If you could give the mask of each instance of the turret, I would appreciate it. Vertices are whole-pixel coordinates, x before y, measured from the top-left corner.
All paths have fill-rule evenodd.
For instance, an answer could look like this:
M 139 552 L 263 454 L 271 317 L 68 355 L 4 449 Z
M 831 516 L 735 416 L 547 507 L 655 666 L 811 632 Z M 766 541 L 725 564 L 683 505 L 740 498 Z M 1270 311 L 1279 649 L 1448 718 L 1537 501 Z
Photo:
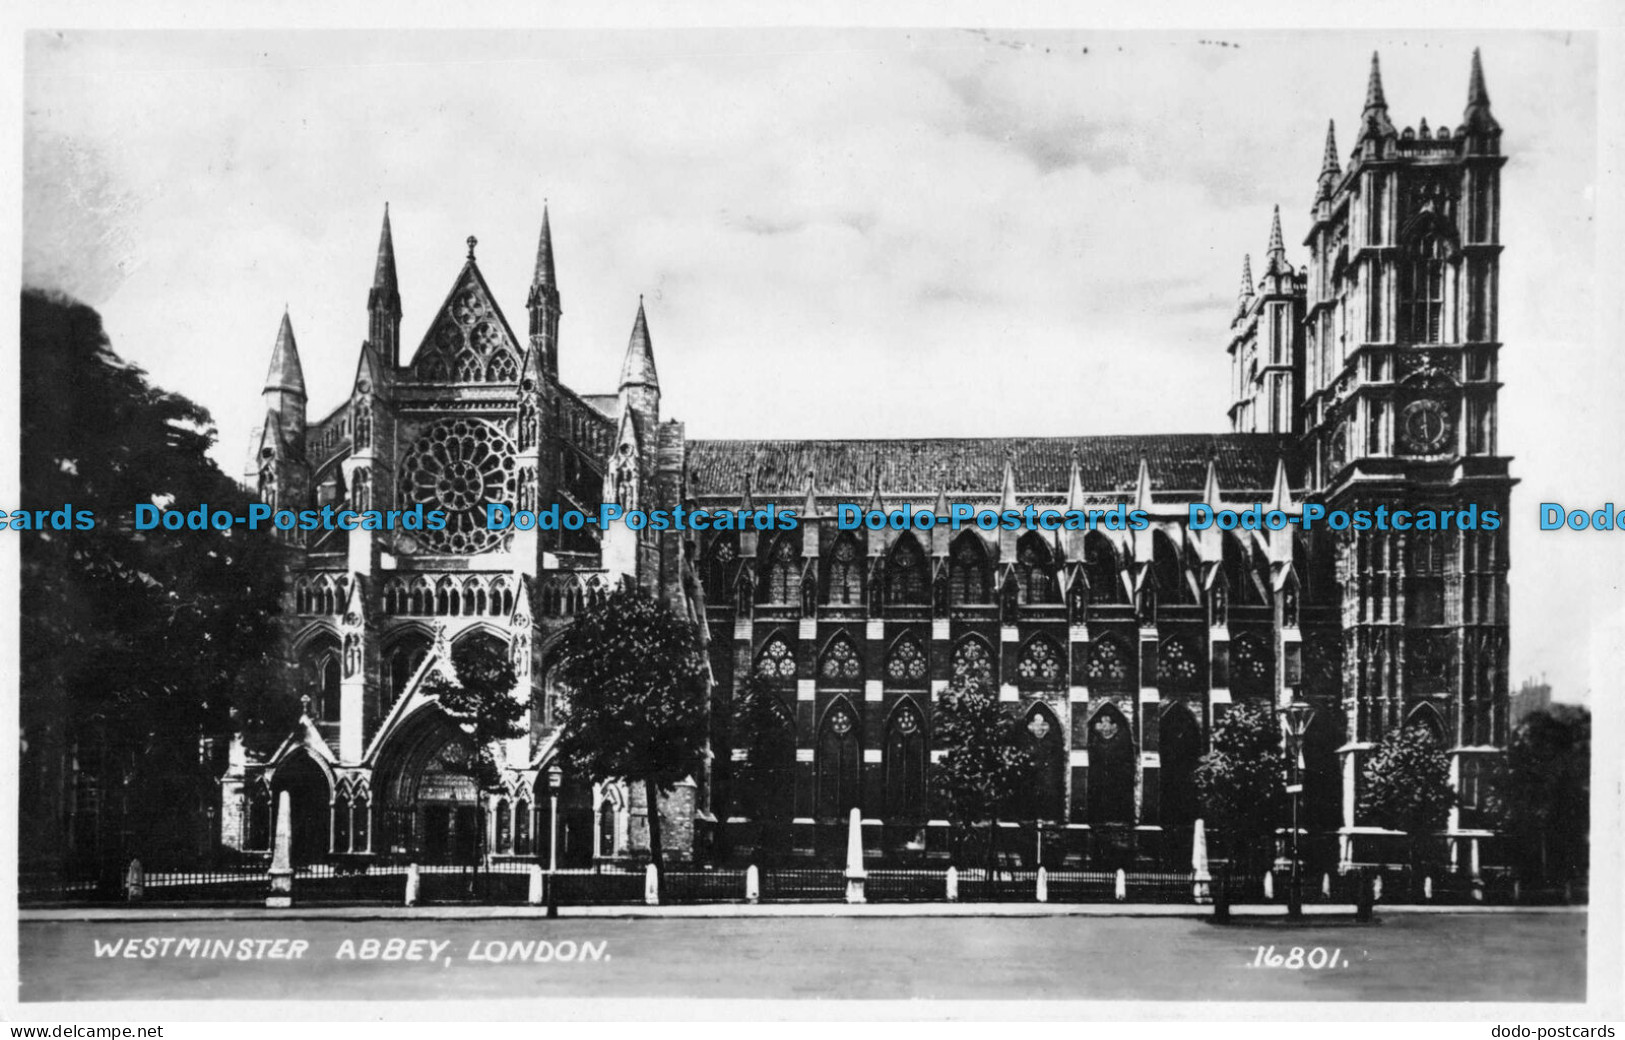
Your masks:
M 307 398 L 302 369 L 290 317 L 285 309 L 274 346 L 266 382 L 262 394 L 264 405 L 268 413 L 274 413 L 277 417 L 282 439 L 291 450 L 302 456 L 304 452 Z
M 1357 145 L 1367 140 L 1392 137 L 1397 133 L 1389 118 L 1381 80 L 1379 57 L 1374 51 L 1371 62 L 1367 95 L 1361 119 L 1361 127 Z
M 644 437 L 651 437 L 659 418 L 660 392 L 649 331 L 642 296 L 625 356 L 618 389 L 620 396 L 623 415 L 628 409 L 639 418 L 640 432 Z
M 368 294 L 368 342 L 389 367 L 394 368 L 400 365 L 400 327 L 402 312 L 388 207 L 386 202 L 375 270 L 374 283 Z
M 1490 102 L 1485 84 L 1479 49 L 1475 48 L 1472 57 L 1468 103 L 1463 115 L 1463 131 L 1475 139 L 1472 151 L 1482 154 L 1493 154 L 1499 150 L 1498 144 L 1501 131 L 1500 126 L 1491 113 Z
M 1332 196 L 1341 177 L 1341 172 L 1335 136 L 1335 122 L 1329 122 L 1322 168 L 1317 183 L 1316 201 L 1329 200 Z
M 535 367 L 546 378 L 556 382 L 558 377 L 557 343 L 559 318 L 561 314 L 560 297 L 557 287 L 548 210 L 545 203 L 532 282 L 527 300 L 529 316 L 529 346 Z

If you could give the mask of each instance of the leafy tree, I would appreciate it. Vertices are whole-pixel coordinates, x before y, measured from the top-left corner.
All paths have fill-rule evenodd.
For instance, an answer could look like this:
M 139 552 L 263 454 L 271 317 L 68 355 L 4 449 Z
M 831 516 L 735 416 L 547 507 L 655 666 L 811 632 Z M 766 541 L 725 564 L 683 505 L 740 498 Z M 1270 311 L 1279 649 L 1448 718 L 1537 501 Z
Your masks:
M 1214 727 L 1211 751 L 1200 760 L 1195 777 L 1204 817 L 1224 838 L 1233 859 L 1239 861 L 1244 870 L 1254 871 L 1271 858 L 1275 831 L 1285 817 L 1288 802 L 1284 784 L 1287 766 L 1280 725 L 1269 702 L 1246 701 L 1233 704 Z
M 1377 745 L 1364 765 L 1357 809 L 1362 817 L 1375 825 L 1406 833 L 1414 884 L 1419 882 L 1427 837 L 1444 826 L 1451 808 L 1456 802 L 1456 794 L 1451 784 L 1449 760 L 1431 732 L 1424 726 L 1412 726 L 1388 733 Z
M 1553 705 L 1550 709 L 1530 714 L 1519 725 L 1491 781 L 1490 806 L 1500 828 L 1514 840 L 1523 859 L 1526 875 L 1544 880 L 1565 881 L 1582 875 L 1586 871 L 1590 821 L 1590 761 L 1591 713 L 1583 706 Z
M 942 692 L 933 715 L 934 731 L 943 755 L 931 768 L 931 788 L 954 831 L 957 848 L 977 827 L 987 827 L 986 864 L 990 879 L 995 863 L 999 820 L 1011 814 L 1032 783 L 1033 763 L 1020 733 L 1020 720 L 1004 710 L 993 691 L 982 683 L 955 683 Z
M 296 701 L 267 693 L 284 688 L 275 623 L 282 593 L 281 549 L 267 530 L 133 530 L 133 511 L 138 504 L 172 502 L 177 508 L 246 511 L 250 496 L 207 458 L 216 434 L 208 412 L 185 397 L 154 387 L 143 372 L 114 353 L 95 310 L 60 296 L 25 290 L 21 310 L 21 506 L 29 510 L 88 509 L 96 518 L 91 530 L 32 530 L 16 533 L 21 543 L 20 683 L 23 736 L 29 752 L 23 771 L 25 797 L 25 849 L 42 857 L 61 849 L 61 806 L 52 793 L 71 753 L 82 778 L 102 791 L 102 857 L 108 864 L 136 854 L 150 861 L 193 860 L 208 843 L 199 832 L 197 816 L 217 795 L 212 780 L 234 727 L 253 737 L 286 730 L 299 715 Z M 200 740 L 216 748 L 216 759 L 200 762 Z
M 498 753 L 499 742 L 525 735 L 521 722 L 527 707 L 525 700 L 515 694 L 517 675 L 506 650 L 493 639 L 471 638 L 453 646 L 451 657 L 453 679 L 436 669 L 425 678 L 425 690 L 435 695 L 442 710 L 458 722 L 469 737 L 471 752 L 451 769 L 472 780 L 482 795 L 501 790 L 501 765 Z M 477 857 L 481 862 L 488 843 L 484 811 L 479 812 L 479 847 Z
M 735 715 L 736 745 L 746 750 L 746 758 L 734 766 L 733 777 L 737 802 L 744 813 L 760 825 L 758 848 L 770 861 L 786 851 L 794 812 L 795 740 L 793 720 L 778 693 L 766 683 L 752 675 L 742 682 Z
M 563 708 L 558 752 L 567 768 L 594 780 L 644 785 L 651 857 L 657 868 L 664 866 L 659 796 L 702 771 L 707 751 L 709 672 L 695 623 L 640 590 L 623 587 L 578 615 L 559 641 L 560 680 L 572 693 Z

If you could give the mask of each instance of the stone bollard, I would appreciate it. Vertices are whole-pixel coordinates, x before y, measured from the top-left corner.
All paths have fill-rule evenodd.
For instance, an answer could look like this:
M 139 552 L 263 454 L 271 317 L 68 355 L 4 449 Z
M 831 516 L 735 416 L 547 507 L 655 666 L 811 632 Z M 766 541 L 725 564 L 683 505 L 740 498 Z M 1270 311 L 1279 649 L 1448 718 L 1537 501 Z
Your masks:
M 1126 900 L 1126 871 L 1120 867 L 1115 874 L 1115 899 L 1120 902 Z
M 745 898 L 748 904 L 757 904 L 760 900 L 760 881 L 758 868 L 754 863 L 747 867 L 745 878 Z
M 1373 902 L 1380 902 L 1383 894 L 1383 877 L 1379 874 L 1373 880 Z
M 420 890 L 420 877 L 419 868 L 416 863 L 411 863 L 407 868 L 404 905 L 410 907 L 418 905 Z
M 847 882 L 845 901 L 850 904 L 866 903 L 865 889 L 866 871 L 863 865 L 863 856 L 861 832 L 861 811 L 855 807 L 850 810 L 847 859 L 845 875 Z
M 270 892 L 266 899 L 266 908 L 289 908 L 293 906 L 293 885 L 294 873 L 291 860 L 292 826 L 291 793 L 285 789 L 279 793 L 273 855 L 272 862 L 269 870 Z
M 1433 880 L 1431 875 L 1424 877 L 1422 893 L 1424 901 L 1431 901 L 1433 897 Z
M 946 873 L 946 901 L 951 902 L 957 902 L 959 897 L 959 875 L 956 866 L 950 866 Z
M 660 900 L 659 895 L 659 873 L 655 865 L 651 863 L 646 867 L 645 884 L 645 903 L 652 906 L 659 905 Z
M 1037 873 L 1036 888 L 1035 897 L 1037 902 L 1043 903 L 1048 901 L 1048 877 L 1046 868 L 1039 866 Z
M 1263 878 L 1263 893 L 1265 901 L 1273 901 L 1274 897 L 1273 870 L 1266 872 Z
M 127 870 L 125 882 L 125 893 L 127 901 L 133 903 L 142 902 L 144 895 L 144 870 L 139 858 L 130 860 Z
M 542 904 L 544 899 L 544 878 L 542 870 L 539 864 L 531 864 L 529 870 L 529 886 L 527 898 L 528 906 L 538 906 Z
M 1330 899 L 1332 892 L 1331 882 L 1329 873 L 1323 873 L 1323 877 L 1321 889 L 1322 896 L 1328 900 Z

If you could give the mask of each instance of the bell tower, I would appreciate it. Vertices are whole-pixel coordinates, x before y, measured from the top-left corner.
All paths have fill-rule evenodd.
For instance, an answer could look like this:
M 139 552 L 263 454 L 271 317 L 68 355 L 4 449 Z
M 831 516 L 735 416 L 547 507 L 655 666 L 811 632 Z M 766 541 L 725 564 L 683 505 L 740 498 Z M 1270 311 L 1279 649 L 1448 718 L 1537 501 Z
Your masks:
M 1355 788 L 1362 753 L 1393 729 L 1424 724 L 1451 755 L 1463 806 L 1452 815 L 1452 832 L 1482 824 L 1481 781 L 1507 731 L 1507 507 L 1513 480 L 1497 442 L 1499 208 L 1500 128 L 1491 114 L 1480 57 L 1473 52 L 1467 104 L 1460 126 L 1395 128 L 1389 117 L 1377 56 L 1372 59 L 1365 104 L 1347 169 L 1340 169 L 1332 129 L 1311 212 L 1303 415 L 1308 479 L 1313 495 L 1332 509 L 1450 512 L 1449 526 L 1429 520 L 1335 536 L 1336 573 L 1341 602 L 1345 744 L 1345 854 L 1355 826 Z M 1485 512 L 1500 514 L 1497 527 L 1484 522 Z

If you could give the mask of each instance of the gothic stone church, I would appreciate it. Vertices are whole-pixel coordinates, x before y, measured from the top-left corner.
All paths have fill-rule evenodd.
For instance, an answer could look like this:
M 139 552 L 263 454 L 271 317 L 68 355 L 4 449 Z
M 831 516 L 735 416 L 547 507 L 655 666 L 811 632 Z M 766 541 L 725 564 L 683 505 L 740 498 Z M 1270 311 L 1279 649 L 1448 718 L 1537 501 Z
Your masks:
M 545 209 L 523 337 L 516 334 L 470 252 L 415 346 L 403 351 L 402 307 L 387 210 L 351 396 L 329 415 L 309 418 L 297 344 L 286 316 L 276 338 L 248 479 L 276 506 L 438 507 L 451 518 L 445 530 L 298 534 L 286 594 L 286 654 L 299 664 L 300 725 L 262 762 L 236 745 L 223 784 L 223 842 L 249 851 L 268 847 L 275 792 L 291 791 L 297 854 L 458 859 L 472 851 L 483 812 L 493 855 L 578 866 L 648 849 L 642 793 L 554 769 L 558 689 L 549 650 L 577 610 L 625 580 L 663 596 L 702 624 L 723 703 L 753 674 L 775 693 L 785 735 L 776 801 L 792 819 L 791 852 L 815 855 L 858 807 L 868 849 L 902 863 L 946 856 L 946 831 L 925 794 L 936 698 L 956 677 L 984 679 L 1018 718 L 1044 770 L 1030 803 L 1050 862 L 1098 862 L 1107 854 L 1181 860 L 1198 807 L 1192 773 L 1224 711 L 1243 700 L 1310 704 L 1303 811 L 1313 857 L 1346 863 L 1391 858 L 1391 836 L 1359 818 L 1356 791 L 1363 755 L 1396 726 L 1426 725 L 1448 751 L 1462 802 L 1448 823 L 1454 849 L 1486 835 L 1480 785 L 1508 730 L 1506 531 L 1191 532 L 1188 504 L 1505 509 L 1512 482 L 1496 441 L 1500 138 L 1475 52 L 1461 125 L 1395 129 L 1373 57 L 1366 102 L 1346 160 L 1329 130 L 1298 265 L 1289 258 L 1278 211 L 1257 278 L 1248 261 L 1227 339 L 1234 386 L 1228 433 L 1054 438 L 768 441 L 687 439 L 682 423 L 664 417 L 650 325 L 640 304 L 614 393 L 580 393 L 558 382 L 561 298 Z M 481 799 L 457 767 L 466 741 L 424 686 L 463 640 L 489 640 L 510 652 L 530 701 L 527 734 L 502 747 L 507 789 Z M 485 503 L 591 509 L 612 496 L 647 508 L 795 506 L 808 523 L 784 533 L 490 532 L 481 523 Z M 1155 522 L 1139 532 L 838 532 L 835 504 L 928 508 L 947 499 L 996 506 L 1141 507 Z M 667 840 L 678 859 L 749 848 L 759 832 L 731 778 L 744 755 L 717 711 L 710 767 L 664 801 Z

